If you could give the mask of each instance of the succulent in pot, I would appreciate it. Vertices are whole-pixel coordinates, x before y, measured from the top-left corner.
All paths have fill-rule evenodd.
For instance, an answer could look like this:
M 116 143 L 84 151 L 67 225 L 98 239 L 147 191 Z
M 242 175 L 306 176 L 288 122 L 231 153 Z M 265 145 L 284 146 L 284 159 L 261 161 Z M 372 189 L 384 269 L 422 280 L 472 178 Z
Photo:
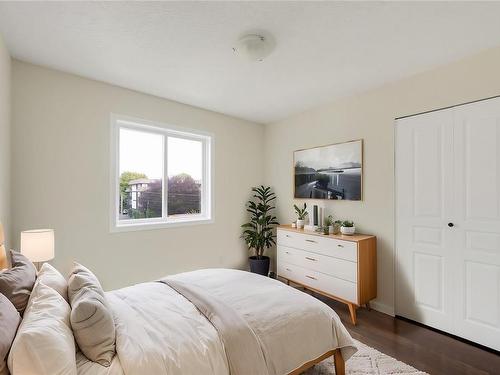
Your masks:
M 341 226 L 340 229 L 341 233 L 345 235 L 353 235 L 355 232 L 355 227 L 353 221 L 350 221 L 346 220 L 344 221 L 343 221 Z
M 250 268 L 251 272 L 267 276 L 269 272 L 270 258 L 263 255 L 265 250 L 276 244 L 275 240 L 274 227 L 279 224 L 272 212 L 275 208 L 273 202 L 276 198 L 275 193 L 271 191 L 270 187 L 261 186 L 252 188 L 254 199 L 247 202 L 247 210 L 250 214 L 250 221 L 242 225 L 243 231 L 241 237 L 244 239 L 249 250 L 253 250 L 255 255 L 249 257 Z
M 315 230 L 315 232 L 320 233 L 326 235 L 330 234 L 329 233 L 329 227 L 327 226 L 318 226 Z
M 335 222 L 334 220 L 333 227 L 333 234 L 337 234 L 336 235 L 340 233 L 340 228 L 342 224 L 342 221 L 340 220 L 336 220 Z
M 303 208 L 300 208 L 296 205 L 294 205 L 294 208 L 297 215 L 297 219 L 296 224 L 297 228 L 300 229 L 304 228 L 305 220 L 305 219 L 308 215 L 307 208 L 307 206 L 305 202 Z
M 333 234 L 334 230 L 333 226 L 334 220 L 332 215 L 330 215 L 324 218 L 324 228 L 327 228 L 325 229 L 324 230 L 324 234 Z

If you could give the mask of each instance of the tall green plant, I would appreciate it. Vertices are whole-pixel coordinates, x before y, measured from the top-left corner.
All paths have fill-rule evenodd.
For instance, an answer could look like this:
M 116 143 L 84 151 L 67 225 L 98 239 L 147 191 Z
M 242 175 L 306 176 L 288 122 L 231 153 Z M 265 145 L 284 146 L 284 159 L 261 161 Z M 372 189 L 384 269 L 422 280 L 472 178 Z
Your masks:
M 242 225 L 243 230 L 242 237 L 245 241 L 249 249 L 253 249 L 258 259 L 262 258 L 265 249 L 272 247 L 275 243 L 274 226 L 279 224 L 276 218 L 272 213 L 273 208 L 274 210 L 273 202 L 276 198 L 275 193 L 271 191 L 270 187 L 261 186 L 252 188 L 254 199 L 247 202 L 246 209 L 250 214 L 250 221 Z

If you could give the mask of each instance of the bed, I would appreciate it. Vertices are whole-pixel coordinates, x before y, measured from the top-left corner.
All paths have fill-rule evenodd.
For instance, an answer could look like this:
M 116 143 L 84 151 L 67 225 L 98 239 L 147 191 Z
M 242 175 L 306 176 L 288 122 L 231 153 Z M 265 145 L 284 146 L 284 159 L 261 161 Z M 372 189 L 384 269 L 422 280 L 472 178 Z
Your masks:
M 335 312 L 328 306 L 309 295 L 275 280 L 243 271 L 227 269 L 207 269 L 173 275 L 154 282 L 143 283 L 104 293 L 112 313 L 116 330 L 116 354 L 108 367 L 91 361 L 78 350 L 76 354 L 77 373 L 83 375 L 185 374 L 242 375 L 298 375 L 332 355 L 337 375 L 345 374 L 344 363 L 357 349 L 352 339 Z

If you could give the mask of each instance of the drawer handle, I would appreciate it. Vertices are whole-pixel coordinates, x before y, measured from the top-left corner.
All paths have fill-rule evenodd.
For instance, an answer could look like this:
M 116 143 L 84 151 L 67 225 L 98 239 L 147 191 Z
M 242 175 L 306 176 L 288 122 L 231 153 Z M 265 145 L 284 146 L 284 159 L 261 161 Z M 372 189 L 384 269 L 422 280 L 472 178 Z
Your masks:
M 312 276 L 306 275 L 306 277 L 312 279 L 312 280 L 316 280 L 318 279 Z
M 290 254 L 290 252 L 286 251 L 285 252 L 286 254 Z
M 305 241 L 313 243 L 317 243 L 318 242 L 313 240 L 307 239 Z
M 291 236 L 287 234 L 286 237 L 290 238 Z
M 344 245 L 339 244 L 336 246 L 340 247 L 344 247 Z
M 308 257 L 305 257 L 305 259 L 312 261 L 318 261 L 316 259 Z

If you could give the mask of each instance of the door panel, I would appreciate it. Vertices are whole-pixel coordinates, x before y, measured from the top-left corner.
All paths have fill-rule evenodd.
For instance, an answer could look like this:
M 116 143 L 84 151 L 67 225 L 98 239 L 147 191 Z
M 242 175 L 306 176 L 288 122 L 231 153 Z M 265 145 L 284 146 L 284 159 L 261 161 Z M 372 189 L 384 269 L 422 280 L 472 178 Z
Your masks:
M 415 303 L 420 307 L 433 309 L 438 312 L 444 313 L 443 290 L 443 278 L 444 274 L 443 267 L 443 257 L 439 256 L 415 252 L 414 254 L 415 288 Z
M 458 126 L 464 128 L 460 131 L 465 131 L 464 141 L 465 143 L 465 149 L 460 151 L 465 152 L 464 156 L 465 160 L 465 174 L 464 178 L 465 186 L 466 217 L 469 219 L 497 220 L 498 216 L 499 199 L 498 192 L 498 159 L 497 155 L 498 143 L 498 119 L 493 117 L 489 118 L 468 118 L 464 119 L 462 125 L 460 116 L 457 120 Z
M 413 243 L 415 244 L 427 246 L 432 246 L 443 247 L 443 231 L 441 228 L 437 228 L 418 226 L 413 226 Z
M 474 324 L 485 325 L 495 329 L 500 328 L 500 317 L 498 309 L 498 297 L 500 294 L 499 281 L 500 267 L 471 261 L 465 261 L 465 267 L 466 279 L 465 283 L 466 287 L 465 293 L 466 309 L 466 313 L 465 317 L 467 321 Z M 490 286 L 486 289 L 484 289 L 485 286 Z
M 452 310 L 450 290 L 449 286 L 452 280 L 451 269 L 449 265 L 453 239 L 447 225 L 449 218 L 446 214 L 453 211 L 453 199 L 450 195 L 453 162 L 452 157 L 453 119 L 451 110 L 434 115 L 426 114 L 396 121 L 396 239 L 397 255 L 396 310 L 397 314 L 446 331 L 451 331 L 453 325 L 448 316 Z
M 458 107 L 455 111 L 455 139 L 454 154 L 457 160 L 454 171 L 455 203 L 457 210 L 455 231 L 456 241 L 454 265 L 457 271 L 457 285 L 455 285 L 455 299 L 459 307 L 454 318 L 455 334 L 500 351 L 500 159 L 500 98 Z
M 442 207 L 442 196 L 444 192 L 442 190 L 442 165 L 443 141 L 442 136 L 443 130 L 442 126 L 433 126 L 429 127 L 418 127 L 413 129 L 412 140 L 413 138 L 413 145 L 412 149 L 413 153 L 413 197 L 414 217 L 432 217 L 437 218 L 441 217 Z

